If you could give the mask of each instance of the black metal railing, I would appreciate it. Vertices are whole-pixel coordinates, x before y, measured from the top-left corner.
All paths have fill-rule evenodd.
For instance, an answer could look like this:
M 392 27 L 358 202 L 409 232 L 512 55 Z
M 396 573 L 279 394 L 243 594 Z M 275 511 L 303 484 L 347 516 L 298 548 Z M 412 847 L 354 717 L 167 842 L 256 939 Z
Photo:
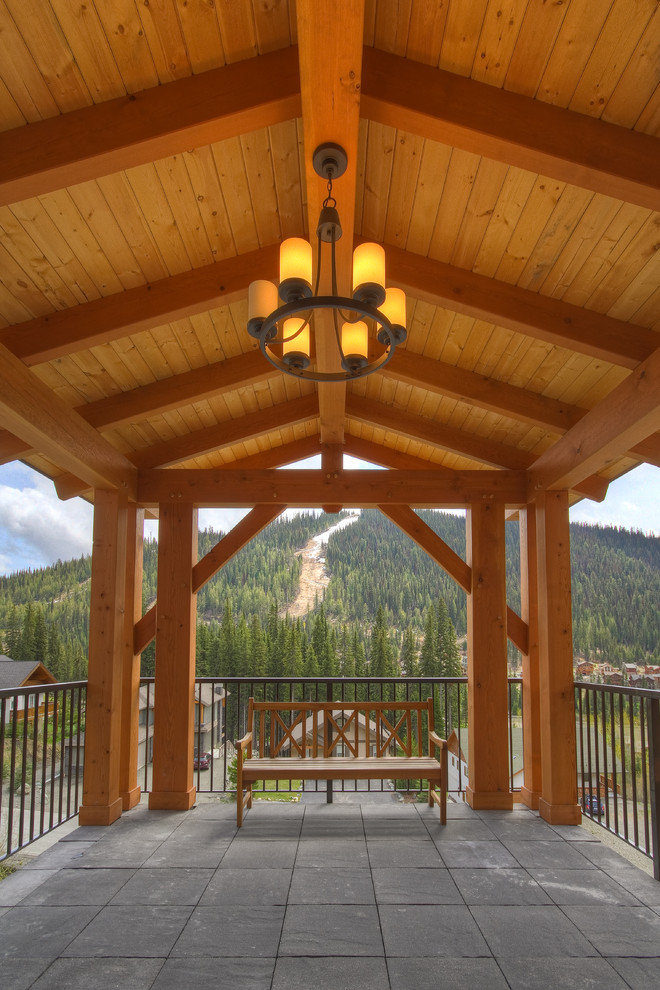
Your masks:
M 575 682 L 578 796 L 585 815 L 653 859 L 656 876 L 660 880 L 660 691 Z M 82 799 L 86 681 L 0 691 L 0 759 L 3 773 L 0 795 L 0 859 L 17 851 L 76 815 Z M 382 679 L 201 678 L 196 681 L 196 703 L 205 703 L 195 722 L 194 748 L 196 752 L 195 786 L 200 793 L 230 793 L 234 742 L 246 732 L 248 697 L 264 700 L 413 700 L 433 697 L 437 731 L 451 740 L 449 793 L 460 798 L 467 782 L 467 678 Z M 138 781 L 143 791 L 150 792 L 153 751 L 154 680 L 148 678 L 141 681 L 139 724 Z M 522 739 L 522 684 L 519 678 L 509 678 L 509 754 L 511 790 L 520 790 L 524 762 Z M 342 783 L 344 789 L 385 788 L 387 784 Z M 288 791 L 293 785 L 280 782 L 265 785 L 266 792 Z M 397 788 L 415 793 L 421 781 L 396 782 Z M 304 785 L 325 790 L 326 785 Z
M 0 765 L 2 769 L 0 792 L 0 860 L 26 846 L 76 815 L 82 796 L 82 779 L 78 772 L 82 764 L 87 683 L 83 682 L 33 686 L 19 689 L 0 690 Z
M 660 879 L 660 839 L 658 813 L 660 809 L 660 691 L 576 682 L 577 754 L 578 794 L 583 813 L 620 838 L 653 859 L 656 879 Z

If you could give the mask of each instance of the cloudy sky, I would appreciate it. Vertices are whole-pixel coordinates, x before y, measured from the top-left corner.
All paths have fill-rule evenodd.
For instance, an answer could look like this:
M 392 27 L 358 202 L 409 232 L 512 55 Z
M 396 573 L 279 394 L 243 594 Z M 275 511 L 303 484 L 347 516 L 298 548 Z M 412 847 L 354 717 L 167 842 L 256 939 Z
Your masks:
M 7 575 L 18 570 L 45 566 L 59 559 L 66 560 L 91 552 L 92 507 L 78 498 L 60 503 L 51 482 L 16 461 L 10 465 L 0 466 L 0 575 Z M 599 504 L 584 500 L 571 510 L 571 520 L 637 529 L 660 537 L 660 469 L 644 465 L 611 484 L 605 501 Z M 200 511 L 200 526 L 226 530 L 245 513 L 241 511 L 223 513 L 218 510 Z M 347 458 L 346 467 L 355 466 L 357 462 L 350 464 Z M 155 523 L 151 531 L 155 533 Z

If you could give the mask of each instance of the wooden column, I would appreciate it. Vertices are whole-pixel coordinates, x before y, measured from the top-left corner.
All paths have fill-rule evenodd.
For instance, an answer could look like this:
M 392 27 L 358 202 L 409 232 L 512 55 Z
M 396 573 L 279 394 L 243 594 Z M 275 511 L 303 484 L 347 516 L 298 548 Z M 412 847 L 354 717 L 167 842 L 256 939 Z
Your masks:
M 140 653 L 136 654 L 134 648 L 134 624 L 141 616 L 142 596 L 144 511 L 132 503 L 128 506 L 127 543 L 125 574 L 125 597 L 126 605 L 123 618 L 123 669 L 121 711 L 120 788 L 123 810 L 129 810 L 140 801 L 141 790 L 137 782 L 139 738 Z
M 97 490 L 95 494 L 90 612 L 88 676 L 86 714 L 83 800 L 79 812 L 80 825 L 109 825 L 122 814 L 122 802 L 119 792 L 119 765 L 120 761 L 123 616 L 125 605 L 125 572 L 127 517 L 127 499 L 116 491 Z
M 159 509 L 158 581 L 157 592 L 153 783 L 149 801 L 149 808 L 187 810 L 194 804 L 196 792 L 193 782 L 194 704 L 196 625 L 196 596 L 193 592 L 192 571 L 197 555 L 197 512 L 190 502 L 162 503 Z
M 340 475 L 343 470 L 343 446 L 338 443 L 334 444 L 322 444 L 321 449 L 322 464 L 321 469 L 327 480 L 336 479 Z M 329 514 L 339 513 L 343 509 L 343 505 L 328 504 L 323 506 L 323 510 Z
M 570 541 L 567 491 L 551 491 L 538 496 L 536 500 L 536 519 L 538 556 L 539 652 L 540 720 L 542 767 L 542 792 L 539 802 L 539 815 L 552 824 L 580 824 L 581 810 L 577 802 L 576 759 L 576 730 L 574 692 L 571 598 Z
M 472 590 L 468 597 L 468 709 L 469 783 L 466 789 L 466 798 L 471 807 L 478 809 L 511 809 L 513 804 L 509 781 L 508 708 L 505 555 L 505 519 L 503 503 L 473 503 L 467 514 L 467 563 L 472 569 Z
M 538 598 L 537 587 L 537 550 L 535 505 L 519 510 L 520 535 L 521 618 L 528 624 L 528 652 L 523 654 L 522 663 L 524 777 L 521 795 L 524 803 L 532 809 L 538 810 L 541 788 L 541 744 L 540 721 Z

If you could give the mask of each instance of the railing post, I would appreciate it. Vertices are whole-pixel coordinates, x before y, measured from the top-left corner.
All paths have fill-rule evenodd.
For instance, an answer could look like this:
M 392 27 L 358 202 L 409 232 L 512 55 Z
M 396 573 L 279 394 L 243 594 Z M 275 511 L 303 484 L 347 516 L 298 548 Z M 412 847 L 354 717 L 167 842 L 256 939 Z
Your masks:
M 654 878 L 660 881 L 660 821 L 659 817 L 660 807 L 660 698 L 655 697 L 648 699 L 649 708 L 648 718 L 650 782 L 651 824 Z
M 329 804 L 333 803 L 333 779 L 326 780 L 326 803 Z M 326 688 L 326 696 L 328 701 L 333 701 L 333 682 L 328 680 Z M 332 730 L 330 726 L 330 722 L 328 720 L 328 742 L 331 742 L 332 736 Z

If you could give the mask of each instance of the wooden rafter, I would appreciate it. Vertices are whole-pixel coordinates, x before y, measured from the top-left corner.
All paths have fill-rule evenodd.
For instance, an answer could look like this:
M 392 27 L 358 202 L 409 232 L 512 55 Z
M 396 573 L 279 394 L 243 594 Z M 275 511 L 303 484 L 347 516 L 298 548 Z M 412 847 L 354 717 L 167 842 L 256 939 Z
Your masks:
M 0 417 L 7 428 L 30 446 L 34 447 L 61 467 L 77 475 L 91 487 L 103 489 L 121 489 L 129 498 L 134 499 L 137 473 L 133 464 L 102 437 L 61 399 L 49 389 L 18 359 L 0 344 Z
M 163 467 L 174 464 L 252 439 L 283 428 L 299 424 L 318 416 L 318 404 L 316 395 L 311 394 L 233 420 L 225 421 L 214 426 L 195 431 L 149 447 L 134 456 L 134 462 L 141 468 Z
M 658 345 L 658 334 L 652 330 L 630 324 L 581 307 L 440 262 L 387 245 L 387 279 L 418 299 L 456 312 L 502 326 L 529 336 L 631 369 L 649 356 Z
M 85 303 L 1 330 L 0 342 L 29 366 L 56 359 L 77 350 L 85 349 L 160 326 L 173 321 L 243 300 L 256 270 L 265 278 L 275 277 L 278 261 L 277 246 L 271 246 L 129 290 Z
M 289 50 L 285 49 L 132 94 L 18 128 L 6 134 L 0 169 L 0 205 L 11 203 L 219 141 L 297 117 L 300 113 L 300 97 L 297 65 Z
M 574 488 L 592 472 L 604 469 L 614 460 L 622 456 L 630 446 L 640 442 L 660 428 L 660 347 L 621 383 L 597 406 L 590 411 L 552 447 L 545 451 L 530 468 L 529 474 L 531 498 L 544 490 Z
M 346 438 L 344 447 L 345 453 L 382 467 L 397 470 L 429 470 L 429 462 L 423 459 L 374 442 L 348 434 Z M 434 469 L 441 473 L 451 474 L 450 470 L 435 465 Z
M 654 210 L 660 210 L 660 174 L 657 165 L 660 152 L 658 140 L 651 136 L 429 66 L 373 48 L 364 48 L 362 110 L 368 119 L 448 145 L 456 147 Z
M 354 507 L 373 507 L 390 504 L 405 504 L 422 507 L 464 507 L 472 502 L 499 501 L 510 506 L 522 506 L 527 495 L 526 472 L 485 470 L 448 472 L 431 470 L 418 472 L 367 470 L 343 471 L 329 480 L 318 470 L 290 470 L 266 471 L 156 469 L 139 471 L 139 504 L 148 506 L 182 500 L 209 507 L 251 507 L 258 503 L 279 504 L 302 508 L 333 503 Z

